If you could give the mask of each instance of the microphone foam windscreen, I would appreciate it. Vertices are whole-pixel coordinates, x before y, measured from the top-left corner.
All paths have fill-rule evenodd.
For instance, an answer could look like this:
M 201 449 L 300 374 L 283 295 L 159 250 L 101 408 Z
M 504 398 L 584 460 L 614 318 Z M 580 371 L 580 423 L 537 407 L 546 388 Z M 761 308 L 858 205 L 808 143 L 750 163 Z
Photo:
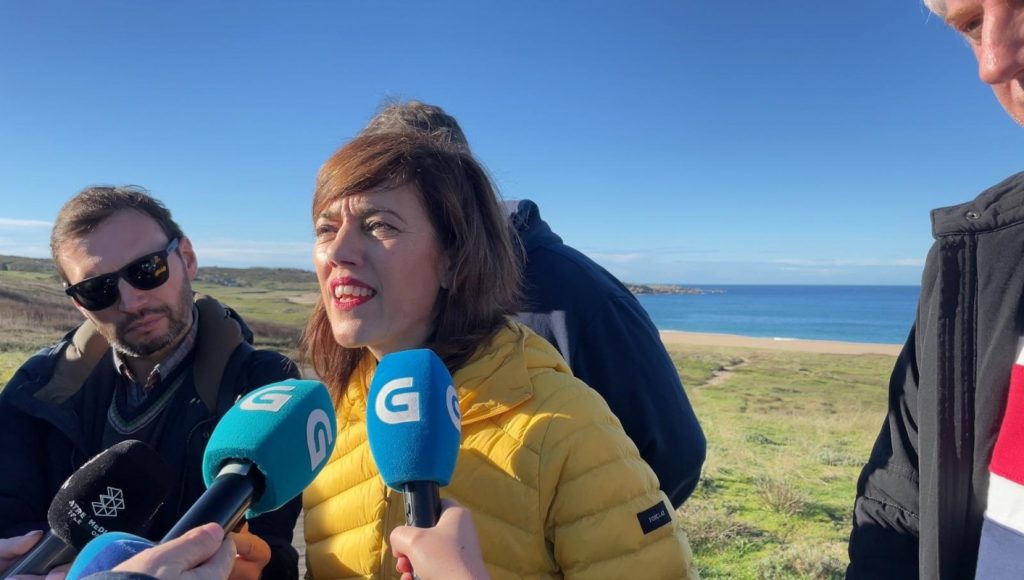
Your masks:
M 66 575 L 66 580 L 77 580 L 99 572 L 108 571 L 140 552 L 153 546 L 153 542 L 132 534 L 121 532 L 109 532 L 92 540 L 80 551 Z
M 451 375 L 439 357 L 430 349 L 417 349 L 392 353 L 381 357 L 372 380 L 368 395 L 367 428 L 371 453 L 385 484 L 399 491 L 403 483 L 416 481 L 431 481 L 443 486 L 449 483 L 456 464 L 460 443 L 461 421 L 457 395 Z
M 210 486 L 226 463 L 233 461 L 247 461 L 255 465 L 265 479 L 265 489 L 253 502 L 246 515 L 251 518 L 276 509 L 301 493 L 315 478 L 333 452 L 337 427 L 333 404 L 326 387 L 318 381 L 290 379 L 261 387 L 244 396 L 223 416 L 212 434 L 203 457 L 203 474 L 206 485 Z
M 130 440 L 119 443 L 98 454 L 69 477 L 55 495 L 48 510 L 48 523 L 55 534 L 77 550 L 96 537 L 109 531 L 138 531 L 156 512 L 167 495 L 173 478 L 170 470 L 156 451 L 141 441 Z

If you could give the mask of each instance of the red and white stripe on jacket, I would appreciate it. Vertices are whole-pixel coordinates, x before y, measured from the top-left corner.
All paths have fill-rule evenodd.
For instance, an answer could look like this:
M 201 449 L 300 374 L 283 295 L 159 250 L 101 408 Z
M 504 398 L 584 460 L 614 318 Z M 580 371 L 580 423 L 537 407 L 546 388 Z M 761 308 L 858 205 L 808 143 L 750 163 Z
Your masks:
M 987 506 L 982 531 L 976 578 L 985 579 L 1021 578 L 1024 565 L 1024 338 L 1018 343 L 1017 358 L 1012 369 L 1006 409 L 990 463 L 990 477 Z

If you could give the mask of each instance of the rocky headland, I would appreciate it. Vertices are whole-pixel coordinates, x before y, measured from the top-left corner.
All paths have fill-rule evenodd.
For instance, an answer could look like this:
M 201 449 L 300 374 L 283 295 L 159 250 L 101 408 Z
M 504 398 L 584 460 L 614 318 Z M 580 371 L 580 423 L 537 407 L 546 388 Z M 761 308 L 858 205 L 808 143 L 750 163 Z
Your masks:
M 720 294 L 726 292 L 721 289 L 714 289 L 690 287 L 672 284 L 644 284 L 626 283 L 625 285 L 634 295 L 645 294 L 643 295 L 656 294 L 694 295 L 713 294 Z

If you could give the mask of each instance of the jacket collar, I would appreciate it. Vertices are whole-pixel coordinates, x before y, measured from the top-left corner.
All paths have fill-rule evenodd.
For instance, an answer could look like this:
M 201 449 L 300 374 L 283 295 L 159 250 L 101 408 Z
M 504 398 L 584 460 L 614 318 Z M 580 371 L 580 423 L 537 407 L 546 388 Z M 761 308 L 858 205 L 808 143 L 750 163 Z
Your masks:
M 539 247 L 558 244 L 562 244 L 562 239 L 552 231 L 548 224 L 541 218 L 539 208 L 535 202 L 528 200 L 508 201 L 504 203 L 509 216 L 510 223 L 517 233 L 524 248 L 527 252 Z
M 478 350 L 467 364 L 458 370 L 453 377 L 457 390 L 463 425 L 471 424 L 507 412 L 532 398 L 534 391 L 531 376 L 532 372 L 541 368 L 550 368 L 567 373 L 571 372 L 554 347 L 522 324 L 510 321 L 488 344 Z M 377 364 L 367 352 L 354 374 L 341 407 L 351 410 L 356 406 L 365 409 L 370 382 Z
M 477 352 L 470 361 L 453 375 L 458 394 L 463 424 L 470 424 L 505 412 L 529 400 L 534 395 L 526 360 L 526 344 L 528 335 L 519 324 L 502 328 L 492 341 Z
M 30 407 L 56 405 L 61 405 L 79 391 L 100 360 L 105 360 L 111 350 L 109 344 L 90 321 L 86 320 L 82 325 L 70 332 L 39 361 L 35 356 L 26 363 L 34 371 L 38 368 L 43 374 L 17 386 L 17 390 L 30 400 Z M 237 314 L 211 297 L 197 294 L 193 299 L 200 314 L 193 367 L 197 392 L 211 413 L 215 412 L 221 379 L 229 359 L 238 345 L 251 340 L 252 333 Z
M 967 233 L 985 232 L 1016 224 L 1024 221 L 1024 171 L 1014 175 L 982 192 L 973 201 L 957 205 L 935 209 L 931 213 L 934 237 Z

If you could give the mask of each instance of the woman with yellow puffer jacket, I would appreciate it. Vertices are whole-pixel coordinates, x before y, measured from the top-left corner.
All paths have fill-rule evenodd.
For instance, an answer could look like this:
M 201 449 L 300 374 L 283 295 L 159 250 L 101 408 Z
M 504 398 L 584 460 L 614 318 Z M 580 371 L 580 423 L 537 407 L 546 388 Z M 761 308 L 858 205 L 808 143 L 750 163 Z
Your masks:
M 517 310 L 519 269 L 512 239 L 489 179 L 470 153 L 415 133 L 361 135 L 334 154 L 320 170 L 312 207 L 316 236 L 314 258 L 321 294 L 303 337 L 302 352 L 335 394 L 339 433 L 332 458 L 304 495 L 308 570 L 314 579 L 399 577 L 388 541 L 390 531 L 404 523 L 404 500 L 382 483 L 371 456 L 366 432 L 366 395 L 377 361 L 387 353 L 414 348 L 432 348 L 452 371 L 462 416 L 462 440 L 455 473 L 443 493 L 472 511 L 485 564 L 492 578 L 696 578 L 691 552 L 675 511 L 659 488 L 656 478 L 601 397 L 574 377 L 554 347 L 509 317 Z

